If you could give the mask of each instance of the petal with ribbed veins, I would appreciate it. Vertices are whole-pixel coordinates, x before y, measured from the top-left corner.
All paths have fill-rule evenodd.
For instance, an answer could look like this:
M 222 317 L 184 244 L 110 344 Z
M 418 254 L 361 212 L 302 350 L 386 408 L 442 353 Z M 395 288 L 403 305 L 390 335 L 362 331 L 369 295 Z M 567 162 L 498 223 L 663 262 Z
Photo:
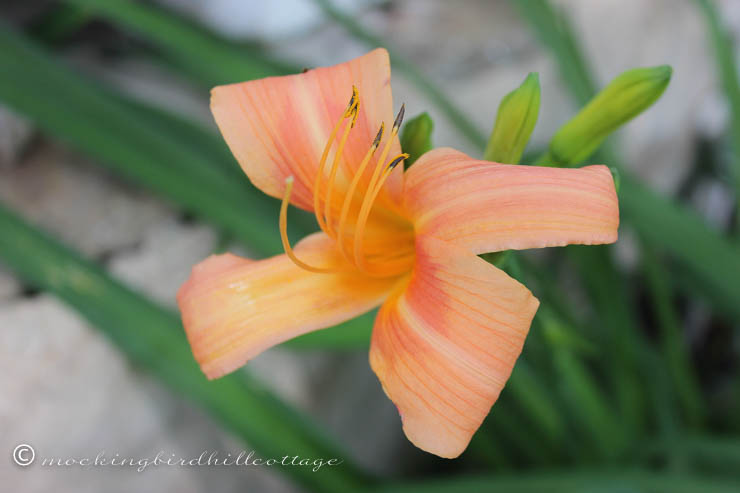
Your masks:
M 441 148 L 424 154 L 406 174 L 404 194 L 404 207 L 414 223 L 418 235 L 429 235 L 451 242 L 477 253 L 580 244 L 599 244 L 616 242 L 619 222 L 618 202 L 613 180 L 609 169 L 601 165 L 572 169 L 511 165 L 506 165 L 473 159 L 455 149 Z
M 313 210 L 313 186 L 321 156 L 332 129 L 347 107 L 354 86 L 358 87 L 360 103 L 359 117 L 347 140 L 337 176 L 337 190 L 345 190 L 375 137 L 382 122 L 386 124 L 386 136 L 381 143 L 381 147 L 386 143 L 394 117 L 390 79 L 390 64 L 388 54 L 385 49 L 376 49 L 368 54 L 335 66 L 315 69 L 299 74 L 269 78 L 216 87 L 212 90 L 211 109 L 220 130 L 235 157 L 253 184 L 264 192 L 275 197 L 283 197 L 285 177 L 295 176 L 295 183 L 291 203 L 306 210 Z M 398 169 L 389 178 L 379 199 L 380 204 L 392 200 L 392 205 L 399 201 L 402 187 L 402 170 Z M 381 152 L 377 152 L 367 167 L 360 185 L 360 190 L 364 190 Z M 393 139 L 390 157 L 401 152 L 397 137 Z M 329 173 L 333 150 L 324 173 Z
M 442 457 L 453 458 L 462 453 L 494 403 L 507 380 L 520 352 L 539 303 L 526 288 L 495 267 L 467 251 L 431 237 L 418 240 L 415 268 L 406 287 L 400 286 L 381 308 L 374 326 L 370 354 L 370 362 L 386 393 L 398 408 L 406 435 L 417 447 Z
M 192 274 L 179 290 L 177 298 L 187 336 L 195 358 L 208 378 L 217 378 L 236 369 L 267 348 L 308 332 L 337 324 L 363 313 L 380 304 L 393 286 L 394 280 L 367 278 L 354 271 L 334 274 L 312 273 L 295 266 L 287 256 L 281 255 L 264 260 L 254 261 L 229 254 L 211 256 L 193 268 Z M 335 250 L 332 241 L 321 232 L 308 237 L 296 245 L 295 252 L 300 259 L 317 267 L 349 267 Z

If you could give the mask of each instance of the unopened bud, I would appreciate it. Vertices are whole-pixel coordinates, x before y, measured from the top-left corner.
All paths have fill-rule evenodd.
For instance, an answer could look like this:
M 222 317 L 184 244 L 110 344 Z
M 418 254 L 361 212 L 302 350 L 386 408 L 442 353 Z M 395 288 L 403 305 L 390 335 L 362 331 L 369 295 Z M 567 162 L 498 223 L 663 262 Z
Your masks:
M 521 85 L 503 98 L 499 106 L 494 127 L 484 153 L 485 160 L 508 164 L 515 164 L 519 162 L 537 121 L 540 103 L 540 89 L 538 73 L 530 73 Z
M 672 69 L 669 65 L 628 70 L 617 77 L 592 99 L 580 112 L 558 130 L 550 142 L 548 156 L 554 166 L 571 166 L 579 163 L 592 154 L 611 133 L 652 105 L 664 92 L 671 78 Z
M 405 162 L 406 167 L 410 166 L 417 159 L 423 154 L 432 149 L 433 146 L 431 136 L 434 125 L 430 116 L 425 112 L 408 121 L 403 128 L 400 139 L 402 150 L 410 155 Z

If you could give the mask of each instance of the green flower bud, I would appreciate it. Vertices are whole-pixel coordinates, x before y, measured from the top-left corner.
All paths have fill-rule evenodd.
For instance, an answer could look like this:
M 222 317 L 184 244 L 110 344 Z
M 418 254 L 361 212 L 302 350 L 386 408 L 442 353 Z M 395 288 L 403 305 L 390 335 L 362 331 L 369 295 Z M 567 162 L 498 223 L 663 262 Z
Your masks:
M 485 253 L 479 255 L 482 259 L 500 269 L 505 269 L 509 262 L 511 258 L 512 250 L 504 250 L 504 251 Z
M 617 77 L 591 100 L 580 112 L 558 130 L 550 142 L 548 159 L 554 166 L 566 166 L 578 164 L 592 154 L 602 143 L 608 135 L 652 105 L 662 94 L 670 81 L 672 69 L 669 65 L 648 68 L 639 68 L 626 71 Z
M 494 127 L 484 153 L 485 160 L 508 164 L 515 164 L 519 162 L 537 121 L 540 103 L 540 89 L 538 73 L 530 73 L 519 87 L 505 96 L 499 106 Z
M 400 139 L 402 150 L 410 156 L 405 161 L 405 167 L 407 168 L 423 154 L 433 148 L 431 136 L 434 125 L 430 116 L 425 112 L 410 120 L 405 124 L 402 130 Z

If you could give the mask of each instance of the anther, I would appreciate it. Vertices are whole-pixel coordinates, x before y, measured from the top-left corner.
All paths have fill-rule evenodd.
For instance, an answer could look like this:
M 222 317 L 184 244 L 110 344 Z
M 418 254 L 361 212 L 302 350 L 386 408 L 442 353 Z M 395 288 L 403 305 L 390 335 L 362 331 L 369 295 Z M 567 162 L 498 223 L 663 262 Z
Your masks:
M 388 166 L 388 171 L 392 170 L 394 168 L 400 163 L 409 157 L 409 154 L 404 153 L 394 158 Z
M 352 91 L 352 95 L 346 109 L 344 114 L 344 118 L 348 117 L 353 116 L 353 112 L 356 114 L 357 105 L 358 101 L 358 92 L 357 88 L 353 84 Z
M 393 133 L 397 133 L 402 123 L 404 117 L 405 111 L 405 104 L 402 104 L 402 105 L 397 115 L 393 125 Z
M 349 112 L 346 116 L 351 116 L 352 120 L 345 128 L 334 157 L 332 165 L 327 183 L 327 187 L 324 204 L 324 223 L 326 227 L 325 231 L 330 237 L 334 238 L 334 233 L 332 225 L 331 217 L 332 197 L 335 179 L 346 142 L 350 131 L 353 127 L 358 117 L 360 100 L 357 88 L 353 85 L 353 93 L 350 102 Z
M 371 146 L 373 150 L 373 151 L 377 149 L 378 148 L 384 132 L 384 122 L 382 122 L 377 134 Z

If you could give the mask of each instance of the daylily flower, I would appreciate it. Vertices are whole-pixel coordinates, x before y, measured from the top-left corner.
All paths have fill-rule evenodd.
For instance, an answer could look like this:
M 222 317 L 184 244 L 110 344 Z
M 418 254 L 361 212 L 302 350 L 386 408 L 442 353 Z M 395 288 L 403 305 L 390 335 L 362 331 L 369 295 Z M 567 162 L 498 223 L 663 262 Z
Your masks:
M 212 92 L 211 108 L 223 136 L 249 179 L 263 192 L 283 200 L 279 222 L 285 253 L 259 262 L 227 254 L 211 256 L 195 267 L 176 297 L 193 354 L 208 378 L 217 378 L 236 369 L 266 349 L 296 336 L 340 323 L 381 305 L 373 330 L 369 361 L 387 395 L 399 410 L 406 436 L 419 448 L 449 459 L 461 454 L 499 396 L 520 352 L 539 302 L 528 289 L 479 257 L 479 253 L 579 244 L 611 243 L 617 240 L 618 204 L 611 174 L 604 165 L 569 169 L 496 164 L 471 158 L 451 148 L 428 151 L 405 173 L 397 134 L 404 112 L 393 118 L 389 56 L 379 48 L 350 62 L 297 74 L 217 87 Z M 314 212 L 322 231 L 308 236 L 292 248 L 287 237 L 288 204 Z

